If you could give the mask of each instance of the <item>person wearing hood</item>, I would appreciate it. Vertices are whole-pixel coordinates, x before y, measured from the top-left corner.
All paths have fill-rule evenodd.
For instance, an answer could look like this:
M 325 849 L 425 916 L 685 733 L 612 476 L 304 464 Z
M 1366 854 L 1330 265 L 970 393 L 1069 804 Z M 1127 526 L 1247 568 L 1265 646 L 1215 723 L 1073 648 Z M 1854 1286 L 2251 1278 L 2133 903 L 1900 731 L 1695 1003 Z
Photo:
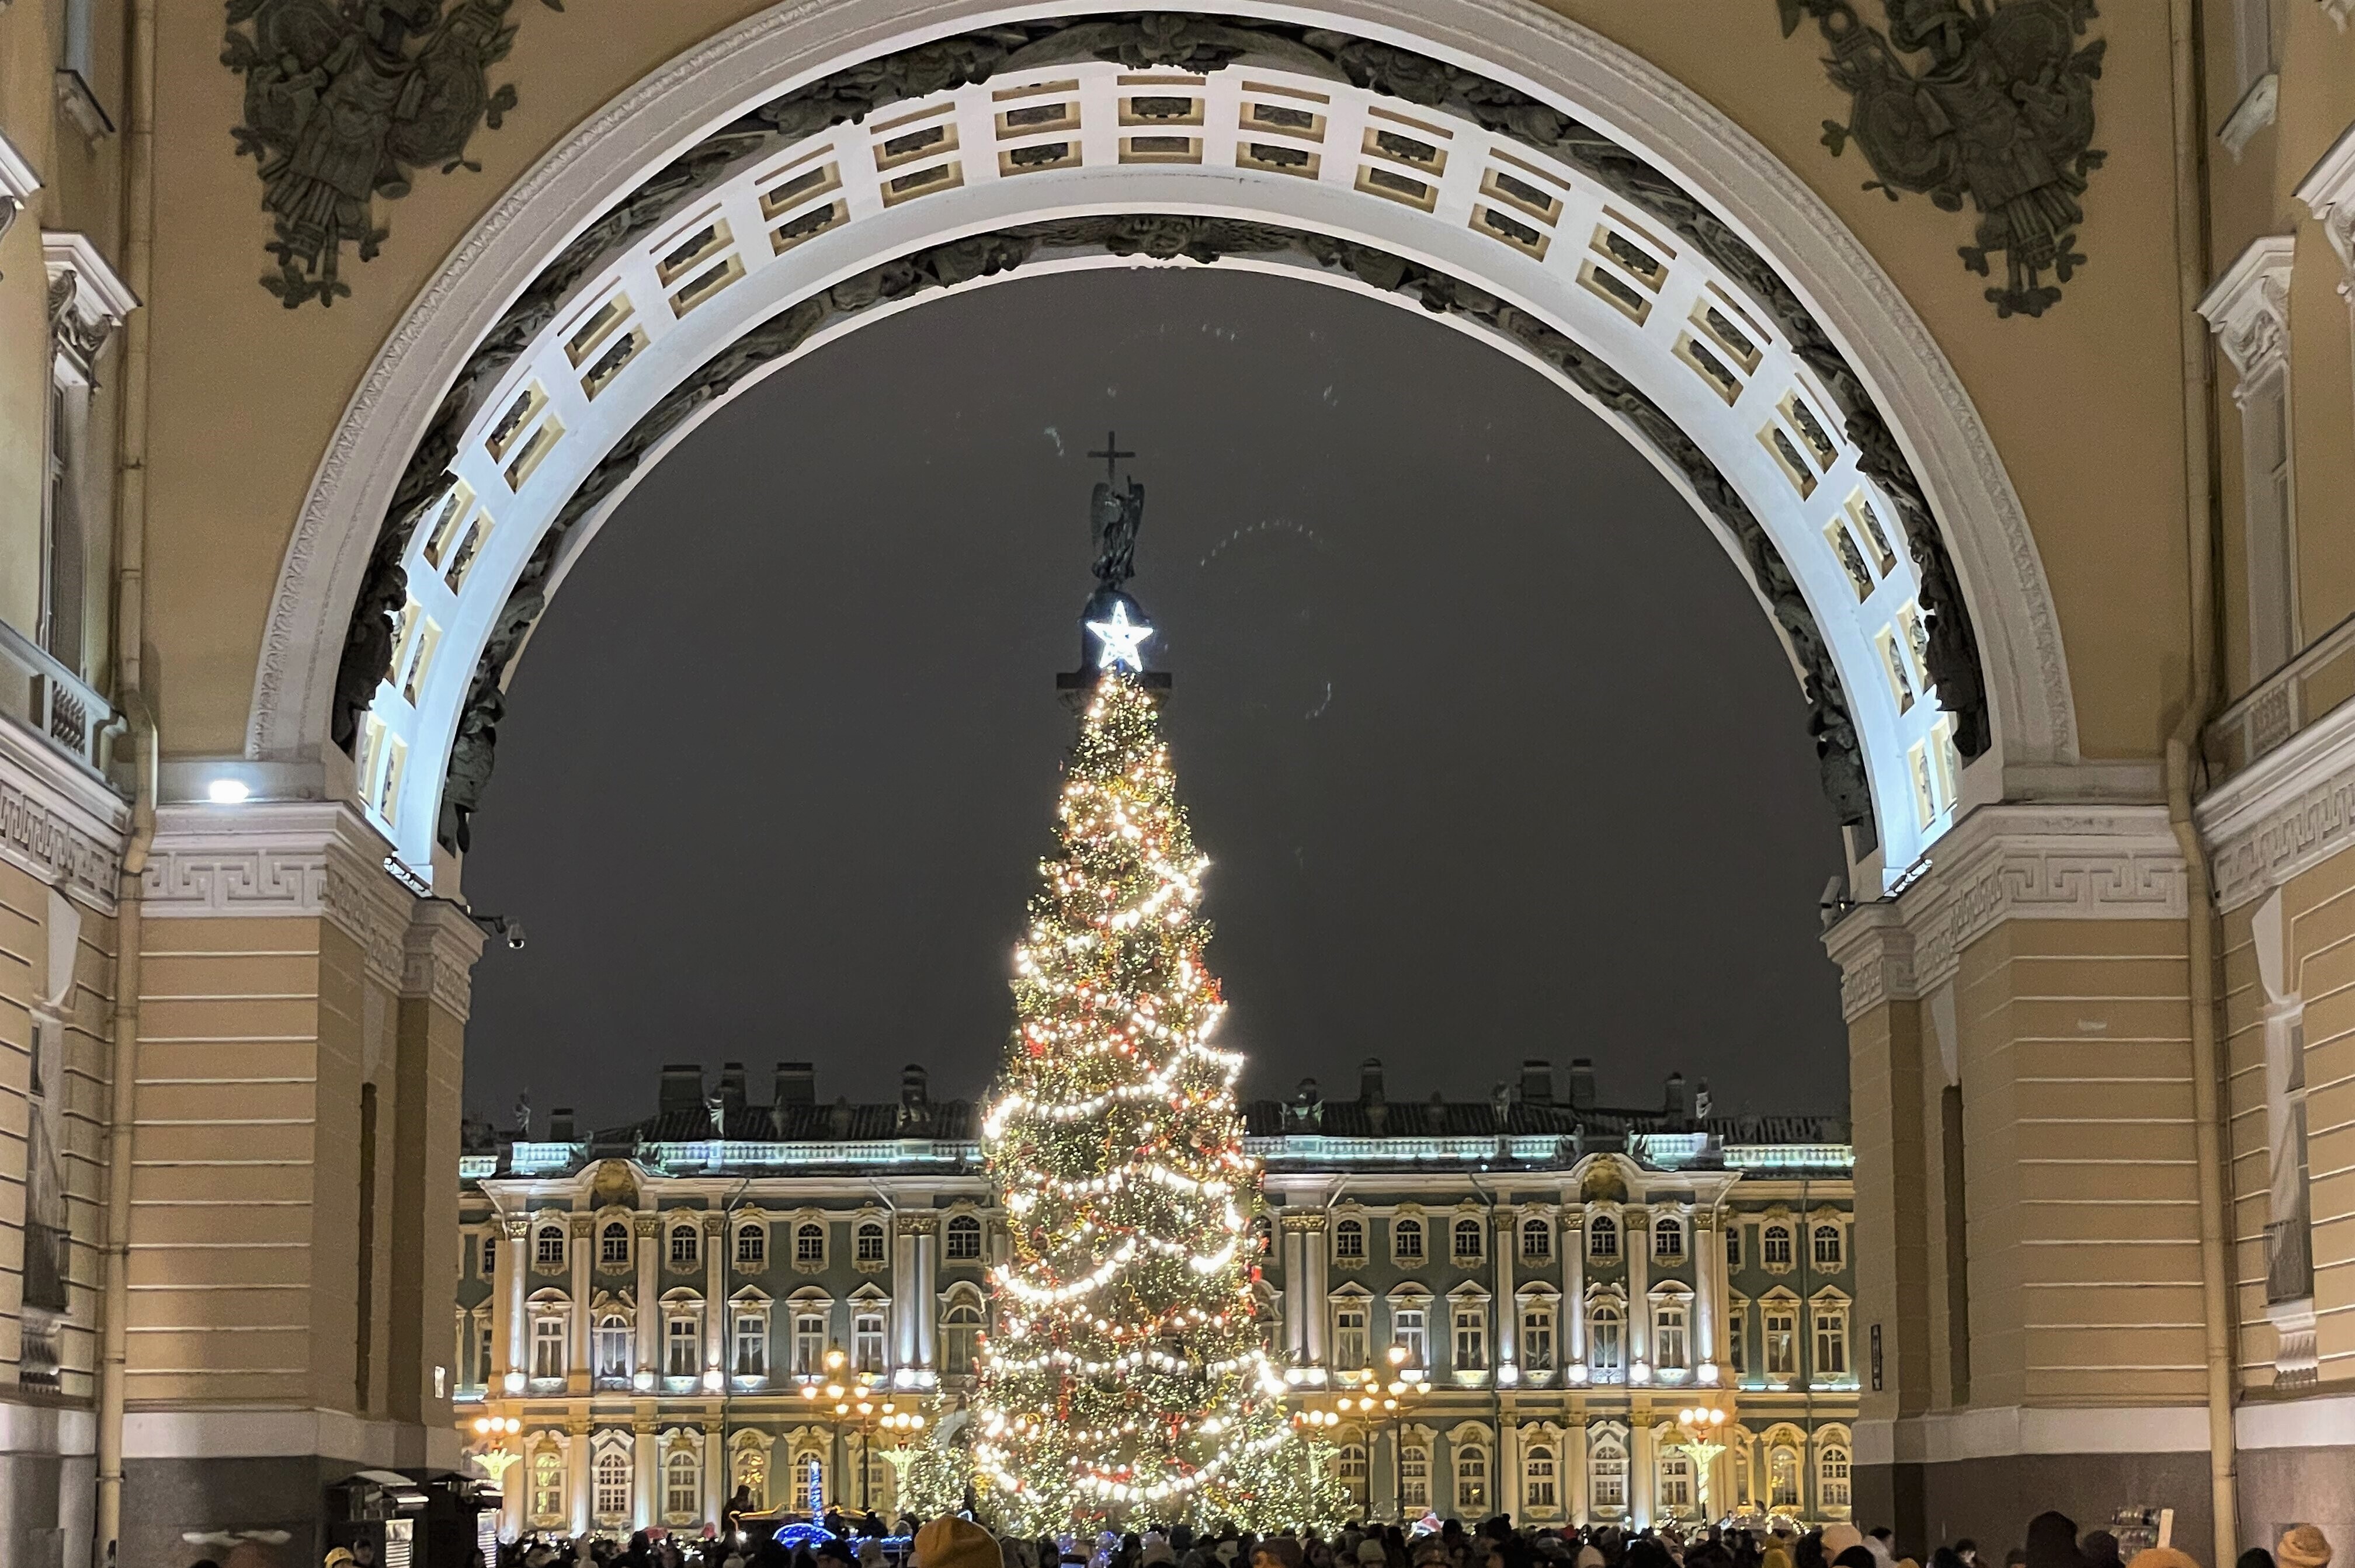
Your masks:
M 2073 1520 L 2057 1511 L 2048 1510 L 2031 1519 L 2026 1530 L 2025 1568 L 2089 1568 L 2086 1559 L 2079 1546 Z

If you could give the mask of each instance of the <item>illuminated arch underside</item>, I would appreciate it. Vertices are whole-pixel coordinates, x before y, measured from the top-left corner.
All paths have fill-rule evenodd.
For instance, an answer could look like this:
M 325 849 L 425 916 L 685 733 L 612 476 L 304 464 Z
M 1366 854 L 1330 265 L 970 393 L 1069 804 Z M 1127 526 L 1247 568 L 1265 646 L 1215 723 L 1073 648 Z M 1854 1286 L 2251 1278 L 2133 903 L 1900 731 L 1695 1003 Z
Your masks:
M 1563 115 L 1470 104 L 1462 77 L 1421 105 L 1338 79 L 1339 68 L 1282 37 L 1219 69 L 1132 67 L 1091 58 L 1117 23 L 1090 23 L 992 66 L 985 80 L 893 102 L 845 102 L 826 80 L 784 98 L 709 138 L 553 262 L 477 355 L 409 466 L 357 614 L 398 611 L 400 644 L 353 734 L 365 798 L 419 870 L 464 814 L 442 809 L 445 769 L 460 807 L 479 789 L 506 668 L 563 571 L 640 468 L 726 397 L 801 352 L 897 304 L 891 280 L 915 257 L 936 292 L 999 265 L 1053 266 L 1192 240 L 1259 266 L 1384 293 L 1400 287 L 1544 368 L 1631 435 L 1718 528 L 1773 615 L 1809 692 L 1836 785 L 1842 754 L 1860 757 L 1885 865 L 1901 869 L 1950 821 L 1959 795 L 1952 740 L 1976 752 L 1987 735 L 1977 653 L 1927 504 L 1858 379 L 1756 253 L 1657 174 Z M 1342 61 L 1366 47 L 1312 34 Z M 871 108 L 861 122 L 822 124 L 834 112 Z M 389 566 L 405 568 L 410 592 L 396 599 Z

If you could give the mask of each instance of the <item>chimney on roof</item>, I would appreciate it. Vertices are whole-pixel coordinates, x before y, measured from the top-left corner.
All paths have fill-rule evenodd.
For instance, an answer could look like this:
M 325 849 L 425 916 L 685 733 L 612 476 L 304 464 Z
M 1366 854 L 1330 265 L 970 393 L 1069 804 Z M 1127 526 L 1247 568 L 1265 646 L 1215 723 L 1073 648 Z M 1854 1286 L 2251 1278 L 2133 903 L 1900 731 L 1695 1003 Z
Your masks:
M 848 1140 L 853 1125 L 853 1113 L 847 1097 L 838 1097 L 830 1111 L 829 1119 L 831 1136 L 836 1142 Z
M 815 1104 L 815 1072 L 813 1064 L 805 1061 L 779 1062 L 774 1069 L 774 1102 L 781 1105 L 810 1105 Z
M 1444 1130 L 1446 1119 L 1446 1104 L 1443 1092 L 1435 1090 L 1425 1108 L 1426 1125 L 1431 1133 L 1437 1134 Z
M 1595 1104 L 1595 1081 L 1592 1059 L 1580 1057 L 1572 1059 L 1569 1070 L 1569 1098 L 1572 1108 L 1580 1110 L 1592 1109 Z
M 1667 1077 L 1665 1110 L 1668 1118 L 1678 1126 L 1689 1124 L 1691 1117 L 1691 1104 L 1686 1082 L 1680 1072 L 1673 1072 Z
M 746 1069 L 742 1061 L 725 1061 L 722 1067 L 719 1081 L 719 1091 L 725 1111 L 732 1115 L 744 1109 L 746 1103 Z
M 1550 1059 L 1525 1059 L 1522 1064 L 1520 1081 L 1520 1096 L 1524 1103 L 1535 1105 L 1550 1105 L 1554 1099 L 1554 1071 Z
M 703 1112 L 705 1108 L 702 1071 L 699 1063 L 670 1063 L 662 1069 L 658 1110 L 666 1115 L 677 1112 Z
M 548 1133 L 549 1142 L 568 1144 L 575 1141 L 574 1111 L 570 1106 L 554 1107 L 550 1113 Z
M 1361 1065 L 1359 1101 L 1361 1105 L 1369 1106 L 1385 1103 L 1386 1096 L 1383 1064 L 1379 1057 L 1368 1057 Z
M 928 1080 L 926 1069 L 922 1065 L 911 1063 L 903 1068 L 900 1096 L 903 1106 L 921 1107 L 928 1102 Z

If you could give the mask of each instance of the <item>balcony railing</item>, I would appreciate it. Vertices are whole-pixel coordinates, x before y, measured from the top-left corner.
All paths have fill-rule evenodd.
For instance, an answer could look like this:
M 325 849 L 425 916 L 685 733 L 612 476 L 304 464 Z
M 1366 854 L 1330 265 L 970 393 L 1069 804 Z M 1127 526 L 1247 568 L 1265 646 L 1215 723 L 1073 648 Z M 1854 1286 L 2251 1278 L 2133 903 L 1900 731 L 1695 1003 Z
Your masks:
M 2203 731 L 2203 749 L 2215 782 L 2220 783 L 2279 747 L 2315 719 L 2355 695 L 2355 614 L 2332 628 L 2224 709 Z
M 0 710 L 19 720 L 93 774 L 103 774 L 115 717 L 112 705 L 68 667 L 5 622 L 0 620 Z

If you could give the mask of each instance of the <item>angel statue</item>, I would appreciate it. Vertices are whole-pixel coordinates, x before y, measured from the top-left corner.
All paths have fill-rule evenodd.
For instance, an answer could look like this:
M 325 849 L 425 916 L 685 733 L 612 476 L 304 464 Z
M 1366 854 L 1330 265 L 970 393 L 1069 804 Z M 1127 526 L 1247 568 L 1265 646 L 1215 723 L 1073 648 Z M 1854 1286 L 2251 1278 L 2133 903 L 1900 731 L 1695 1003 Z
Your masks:
M 1131 478 L 1124 489 L 1117 488 L 1117 460 L 1135 453 L 1117 449 L 1116 437 L 1108 433 L 1107 449 L 1087 454 L 1106 459 L 1107 478 L 1094 485 L 1091 505 L 1091 536 L 1098 552 L 1092 572 L 1103 586 L 1117 592 L 1134 573 L 1134 548 L 1141 524 L 1145 492 L 1142 484 Z

